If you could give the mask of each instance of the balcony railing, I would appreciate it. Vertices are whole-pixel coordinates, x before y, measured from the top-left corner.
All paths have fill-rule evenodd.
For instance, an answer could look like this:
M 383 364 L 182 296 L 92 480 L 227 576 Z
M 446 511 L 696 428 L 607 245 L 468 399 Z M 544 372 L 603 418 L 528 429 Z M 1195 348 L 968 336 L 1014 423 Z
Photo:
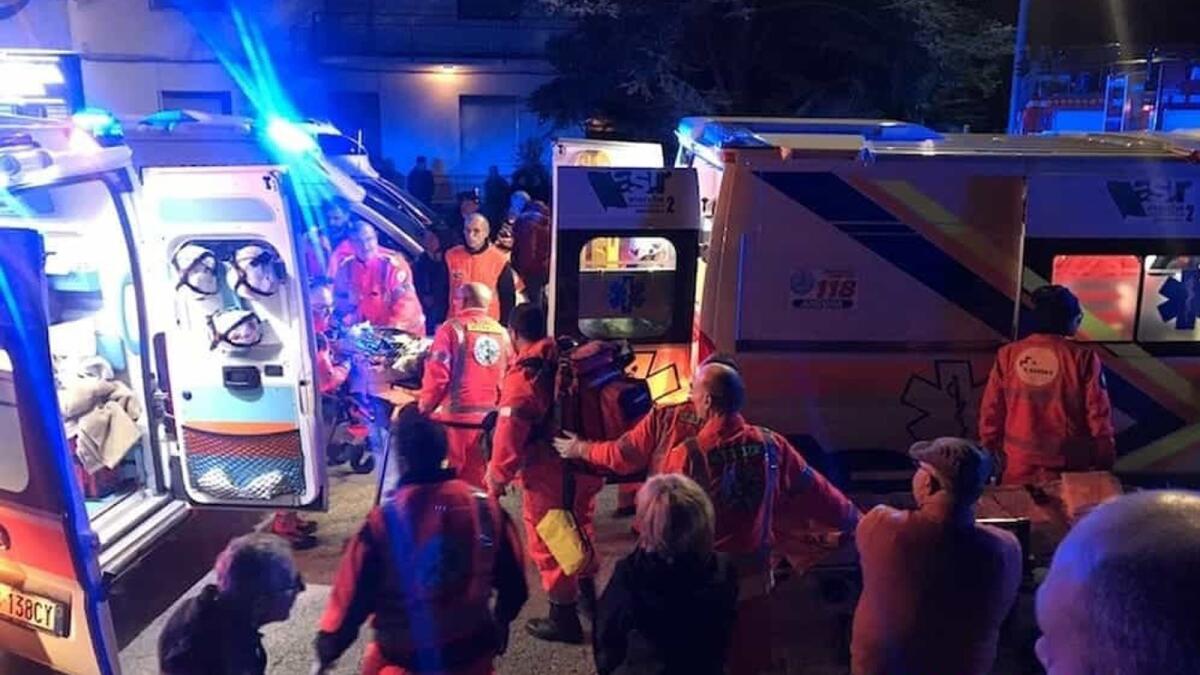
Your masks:
M 510 20 L 466 20 L 410 13 L 348 12 L 320 12 L 313 15 L 311 27 L 312 50 L 318 57 L 351 56 L 455 59 L 460 58 L 542 58 L 549 39 L 568 30 L 571 23 L 560 19 L 546 18 L 521 18 Z

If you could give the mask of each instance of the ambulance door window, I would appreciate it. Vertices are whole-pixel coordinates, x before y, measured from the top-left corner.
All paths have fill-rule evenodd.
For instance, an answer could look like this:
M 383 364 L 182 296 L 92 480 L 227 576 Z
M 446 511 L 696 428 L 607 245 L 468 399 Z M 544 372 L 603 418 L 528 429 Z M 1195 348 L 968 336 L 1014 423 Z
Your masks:
M 665 336 L 672 327 L 676 281 L 677 255 L 673 243 L 664 237 L 594 237 L 581 248 L 578 306 L 578 328 L 585 337 L 596 339 L 647 339 Z
M 1079 338 L 1087 341 L 1116 342 L 1133 340 L 1142 267 L 1137 255 L 1059 255 L 1054 257 L 1051 282 L 1069 288 L 1079 299 L 1085 313 L 1085 320 L 1080 329 Z
M 1140 318 L 1137 337 L 1140 342 L 1200 342 L 1200 328 L 1197 324 L 1197 318 L 1200 313 L 1200 256 L 1184 255 L 1146 255 L 1143 265 L 1143 282 Z
M 7 350 L 0 347 L 0 492 L 16 495 L 22 495 L 28 487 L 30 475 L 21 426 L 14 382 L 14 369 L 12 361 Z

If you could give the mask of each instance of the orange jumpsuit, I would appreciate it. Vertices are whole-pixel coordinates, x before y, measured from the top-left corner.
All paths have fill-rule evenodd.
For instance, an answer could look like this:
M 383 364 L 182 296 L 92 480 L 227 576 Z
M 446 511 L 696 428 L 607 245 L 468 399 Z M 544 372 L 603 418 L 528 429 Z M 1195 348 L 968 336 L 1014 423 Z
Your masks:
M 550 509 L 565 508 L 565 474 L 568 465 L 554 450 L 551 441 L 556 431 L 552 420 L 558 352 L 553 338 L 547 338 L 518 353 L 515 364 L 505 376 L 501 390 L 500 413 L 494 436 L 494 450 L 488 473 L 493 484 L 506 485 L 519 476 L 523 487 L 523 512 L 529 553 L 539 572 L 542 584 L 550 600 L 557 604 L 574 604 L 578 595 L 578 577 L 593 577 L 598 567 L 594 554 L 577 576 L 569 576 L 560 568 L 535 528 Z M 570 506 L 579 527 L 588 541 L 594 540 L 593 515 L 596 495 L 604 485 L 602 477 L 575 473 L 575 498 Z
M 388 503 L 373 509 L 343 555 L 325 611 L 320 620 L 316 648 L 321 664 L 333 664 L 357 638 L 360 625 L 370 617 L 376 633 L 363 658 L 363 675 L 404 675 L 414 673 L 490 674 L 497 647 L 497 627 L 506 627 L 518 614 L 528 595 L 516 528 L 497 502 L 446 471 L 434 476 L 404 478 Z M 494 611 L 490 605 L 493 588 L 497 593 Z
M 589 463 L 621 475 L 629 475 L 646 472 L 650 475 L 657 473 L 657 467 L 666 451 L 698 433 L 702 423 L 689 401 L 681 404 L 654 408 L 631 429 L 614 441 L 588 442 L 588 454 L 584 459 Z M 618 495 L 618 507 L 633 506 L 639 484 L 620 484 Z
M 385 253 L 379 254 L 364 262 L 355 257 L 344 259 L 338 269 L 334 279 L 335 297 L 340 311 L 345 315 L 351 316 L 355 322 L 365 321 L 376 327 L 396 328 L 415 335 L 425 335 L 425 324 L 424 315 L 413 282 L 411 270 L 401 256 Z
M 449 447 L 448 456 L 450 465 L 456 469 L 460 478 L 473 485 L 482 486 L 486 464 L 483 444 L 485 431 L 483 426 L 486 416 L 497 409 L 500 385 L 512 356 L 512 351 L 507 330 L 489 316 L 485 309 L 471 308 L 461 312 L 438 328 L 426 362 L 418 402 L 420 412 L 445 425 Z
M 1096 353 L 1063 336 L 1036 334 L 1001 348 L 989 377 L 982 401 L 979 419 L 979 432 L 982 446 L 993 452 L 1002 452 L 1005 459 L 1003 484 L 1017 484 L 1053 480 L 1065 471 L 1108 470 L 1115 462 L 1115 444 L 1110 402 L 1100 359 Z
M 445 253 L 445 259 L 449 281 L 449 306 L 453 308 L 455 294 L 460 287 L 468 283 L 481 283 L 491 289 L 493 296 L 487 311 L 492 318 L 504 322 L 507 312 L 515 303 L 515 282 L 509 260 L 509 256 L 498 248 L 488 243 L 480 251 L 470 251 L 463 245 L 455 246 Z
M 705 420 L 697 435 L 668 450 L 659 467 L 661 473 L 682 473 L 696 480 L 712 499 L 715 516 L 715 549 L 731 556 L 740 576 L 741 594 L 731 647 L 730 667 L 732 673 L 758 673 L 770 666 L 771 608 L 767 594 L 771 586 L 769 565 L 775 541 L 809 530 L 812 522 L 843 532 L 854 532 L 860 511 L 841 492 L 807 464 L 785 438 L 773 432 L 747 424 L 740 414 Z

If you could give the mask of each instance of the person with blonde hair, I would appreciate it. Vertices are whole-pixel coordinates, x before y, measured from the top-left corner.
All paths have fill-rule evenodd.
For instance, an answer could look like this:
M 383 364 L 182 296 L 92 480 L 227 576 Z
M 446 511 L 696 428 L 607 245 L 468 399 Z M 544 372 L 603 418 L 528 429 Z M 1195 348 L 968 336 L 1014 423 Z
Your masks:
M 646 672 L 692 674 L 723 673 L 734 620 L 738 593 L 737 575 L 727 556 L 714 552 L 714 507 L 703 487 L 683 474 L 663 474 L 652 477 L 638 492 L 636 502 L 639 539 L 634 552 L 617 563 L 614 573 L 599 602 L 594 633 L 594 655 L 598 673 Z

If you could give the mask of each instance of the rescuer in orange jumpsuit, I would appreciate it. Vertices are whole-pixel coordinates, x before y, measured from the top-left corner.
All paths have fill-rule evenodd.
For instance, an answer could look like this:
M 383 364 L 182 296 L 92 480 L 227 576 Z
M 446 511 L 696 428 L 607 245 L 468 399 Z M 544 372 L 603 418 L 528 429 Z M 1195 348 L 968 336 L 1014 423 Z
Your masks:
M 320 672 L 326 672 L 357 638 L 361 624 L 373 615 L 374 636 L 362 659 L 363 675 L 405 675 L 412 673 L 487 675 L 494 673 L 493 658 L 507 649 L 510 624 L 528 597 L 517 529 L 498 502 L 441 467 L 446 455 L 446 440 L 442 428 L 410 410 L 401 414 L 392 431 L 393 447 L 404 467 L 398 488 L 384 505 L 373 508 L 356 536 L 350 540 L 341 561 L 315 643 Z M 493 607 L 490 602 L 494 588 L 497 596 Z
M 425 322 L 423 312 L 414 286 L 411 269 L 401 256 L 385 252 L 379 245 L 374 227 L 364 221 L 359 221 L 350 238 L 354 251 L 354 256 L 341 262 L 335 277 L 335 291 L 340 313 L 351 317 L 354 322 L 365 321 L 376 327 L 395 328 L 414 335 L 425 335 Z
M 468 283 L 482 283 L 492 291 L 493 297 L 487 309 L 492 318 L 506 323 L 508 314 L 516 301 L 516 280 L 510 264 L 509 255 L 488 242 L 489 226 L 487 219 L 478 212 L 467 217 L 463 227 L 464 244 L 451 248 L 445 255 L 449 281 L 449 298 L 452 303 L 458 288 Z
M 508 331 L 486 313 L 491 299 L 491 291 L 483 284 L 471 283 L 460 287 L 455 300 L 456 314 L 438 328 L 426 361 L 418 403 L 420 412 L 445 426 L 449 444 L 449 462 L 460 478 L 473 485 L 482 486 L 486 467 L 484 420 L 497 409 L 501 381 L 513 356 Z
M 531 619 L 526 626 L 528 633 L 540 639 L 578 644 L 584 640 L 577 610 L 577 601 L 585 613 L 594 610 L 595 596 L 594 577 L 599 566 L 592 554 L 576 575 L 569 575 L 561 568 L 537 530 L 537 526 L 551 509 L 566 509 L 568 482 L 573 480 L 574 496 L 569 508 L 582 535 L 588 541 L 594 540 L 593 516 L 595 497 L 603 486 L 603 480 L 598 476 L 569 473 L 569 466 L 554 451 L 551 441 L 558 428 L 553 415 L 558 352 L 554 339 L 546 335 L 546 319 L 541 309 L 531 304 L 522 304 L 513 310 L 509 324 L 510 334 L 518 354 L 502 385 L 499 417 L 494 436 L 494 450 L 486 476 L 489 492 L 500 495 L 518 475 L 523 487 L 523 515 L 529 552 L 537 568 L 550 602 L 549 617 Z
M 730 662 L 733 673 L 757 673 L 770 666 L 770 608 L 767 595 L 772 587 L 770 560 L 777 539 L 808 531 L 812 521 L 849 535 L 855 529 L 860 512 L 841 492 L 805 462 L 801 455 L 780 434 L 748 424 L 740 413 L 746 394 L 739 372 L 724 363 L 707 363 L 696 371 L 689 406 L 701 423 L 698 431 L 662 454 L 639 452 L 652 443 L 644 441 L 641 449 L 622 439 L 609 443 L 583 443 L 571 438 L 558 444 L 564 456 L 593 456 L 626 467 L 650 460 L 652 473 L 683 473 L 694 479 L 708 492 L 715 509 L 715 550 L 730 555 L 738 571 L 741 591 Z M 653 428 L 645 421 L 626 436 L 646 434 Z M 678 420 L 687 411 L 681 405 L 675 414 Z M 686 433 L 691 425 L 686 422 L 678 431 Z
M 676 405 L 656 406 L 631 429 L 616 440 L 586 442 L 578 439 L 576 434 L 564 431 L 562 435 L 553 439 L 556 449 L 564 459 L 578 459 L 616 474 L 628 476 L 646 472 L 647 476 L 659 473 L 659 464 L 667 451 L 699 433 L 703 421 L 697 414 L 691 402 L 687 401 Z M 639 484 L 620 484 L 616 516 L 629 516 Z M 733 358 L 722 354 L 713 354 L 701 364 L 722 363 L 737 371 L 737 365 Z
M 1115 460 L 1115 444 L 1109 397 L 1099 355 L 1072 340 L 1084 317 L 1078 299 L 1065 287 L 1055 285 L 1038 288 L 1032 293 L 1034 334 L 1000 349 L 984 392 L 979 418 L 981 445 L 1004 459 L 1003 484 L 1018 484 L 1053 480 L 1066 471 L 1110 470 Z

